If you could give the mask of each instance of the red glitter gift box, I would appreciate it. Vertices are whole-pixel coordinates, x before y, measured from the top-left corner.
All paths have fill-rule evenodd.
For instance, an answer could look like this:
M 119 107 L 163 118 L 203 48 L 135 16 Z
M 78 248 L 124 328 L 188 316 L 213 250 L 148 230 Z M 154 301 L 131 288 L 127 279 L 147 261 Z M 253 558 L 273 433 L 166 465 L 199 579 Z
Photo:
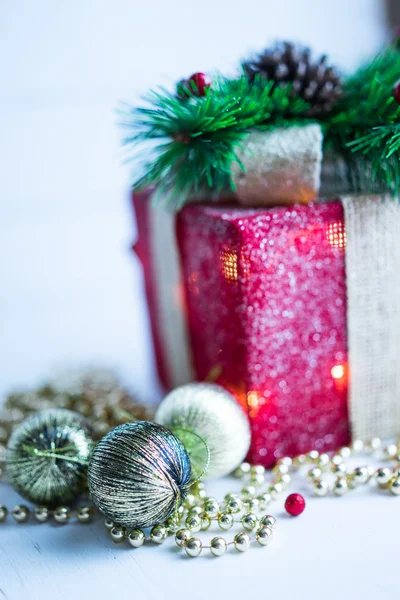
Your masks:
M 294 455 L 311 450 L 328 451 L 348 443 L 350 439 L 347 399 L 347 372 L 345 238 L 343 208 L 340 202 L 304 206 L 249 209 L 225 205 L 189 204 L 175 216 L 176 236 L 180 262 L 180 283 L 170 281 L 174 288 L 172 298 L 187 330 L 189 344 L 171 357 L 174 363 L 190 358 L 193 371 L 186 377 L 203 381 L 211 372 L 218 373 L 218 382 L 233 392 L 249 414 L 252 430 L 252 444 L 248 460 L 270 466 L 282 455 Z M 171 359 L 164 335 L 160 305 L 164 301 L 158 289 L 159 274 L 155 270 L 154 240 L 150 234 L 152 213 L 147 194 L 135 194 L 134 199 L 139 231 L 139 241 L 135 249 L 144 266 L 145 280 L 158 365 L 161 379 L 167 388 L 185 381 L 172 381 L 167 366 Z

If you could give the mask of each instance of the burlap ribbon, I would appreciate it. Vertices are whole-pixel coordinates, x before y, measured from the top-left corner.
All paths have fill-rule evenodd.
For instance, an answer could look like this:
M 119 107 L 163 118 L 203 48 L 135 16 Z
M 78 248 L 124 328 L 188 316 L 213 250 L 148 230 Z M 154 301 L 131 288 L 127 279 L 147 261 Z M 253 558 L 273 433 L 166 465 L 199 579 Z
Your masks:
M 346 267 L 348 310 L 348 337 L 350 364 L 350 386 L 349 407 L 353 437 L 367 439 L 375 436 L 388 437 L 400 434 L 400 218 L 400 204 L 397 199 L 387 196 L 342 197 L 345 213 L 345 223 L 347 239 L 346 256 Z

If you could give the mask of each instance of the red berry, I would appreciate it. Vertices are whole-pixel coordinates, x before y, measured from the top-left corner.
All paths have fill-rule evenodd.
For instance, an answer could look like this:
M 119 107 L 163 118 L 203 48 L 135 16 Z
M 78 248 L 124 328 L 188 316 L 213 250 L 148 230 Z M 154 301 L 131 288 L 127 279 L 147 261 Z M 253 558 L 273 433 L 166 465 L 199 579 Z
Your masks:
M 297 516 L 301 514 L 304 510 L 306 504 L 304 498 L 301 494 L 297 493 L 293 493 L 288 496 L 285 502 L 285 508 L 288 513 L 293 516 Z
M 192 91 L 195 95 L 201 96 L 205 96 L 207 89 L 211 87 L 212 81 L 210 77 L 206 74 L 200 72 L 192 75 L 189 79 L 189 86 Z
M 400 104 L 400 80 L 394 85 L 393 90 L 393 96 L 397 103 Z

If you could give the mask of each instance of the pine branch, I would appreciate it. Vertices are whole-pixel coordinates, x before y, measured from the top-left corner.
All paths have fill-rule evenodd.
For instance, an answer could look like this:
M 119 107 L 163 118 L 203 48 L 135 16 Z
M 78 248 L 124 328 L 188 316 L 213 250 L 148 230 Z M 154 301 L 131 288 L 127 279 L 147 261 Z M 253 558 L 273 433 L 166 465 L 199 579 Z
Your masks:
M 326 125 L 325 145 L 332 148 L 343 156 L 350 170 L 368 173 L 369 180 L 394 193 L 398 193 L 400 189 L 400 107 L 392 95 L 393 88 L 400 75 L 400 53 L 394 48 L 389 48 L 373 60 L 372 63 L 358 70 L 345 84 L 343 98 L 336 106 Z M 368 187 L 368 181 L 364 176 L 364 181 Z M 356 187 L 357 191 L 364 191 Z
M 142 142 L 154 141 L 159 142 L 154 149 L 155 158 L 145 166 L 146 174 L 133 184 L 137 188 L 156 184 L 160 195 L 167 203 L 177 207 L 183 204 L 189 195 L 200 195 L 207 190 L 217 193 L 234 188 L 231 176 L 231 163 L 237 160 L 236 149 L 251 128 L 265 129 L 275 126 L 291 125 L 305 116 L 310 105 L 299 98 L 292 98 L 292 86 L 274 87 L 274 83 L 249 82 L 245 76 L 235 80 L 220 79 L 215 82 L 212 90 L 201 98 L 192 95 L 185 101 L 164 90 L 147 95 L 147 106 L 122 112 L 122 125 L 129 130 L 122 143 L 130 150 Z

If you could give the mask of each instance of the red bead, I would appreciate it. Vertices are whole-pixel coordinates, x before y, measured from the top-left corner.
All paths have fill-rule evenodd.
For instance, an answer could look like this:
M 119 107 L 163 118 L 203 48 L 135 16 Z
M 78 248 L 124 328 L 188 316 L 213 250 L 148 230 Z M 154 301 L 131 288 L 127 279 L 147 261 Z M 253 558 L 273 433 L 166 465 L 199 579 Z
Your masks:
M 203 96 L 206 94 L 206 90 L 211 87 L 212 81 L 210 77 L 206 74 L 200 72 L 192 75 L 189 80 L 189 85 L 194 94 L 199 96 Z
M 400 80 L 394 85 L 393 90 L 393 96 L 397 103 L 400 104 Z
M 288 496 L 285 502 L 285 508 L 288 513 L 293 516 L 297 516 L 301 514 L 304 510 L 306 504 L 304 498 L 301 494 L 297 493 L 293 493 Z

